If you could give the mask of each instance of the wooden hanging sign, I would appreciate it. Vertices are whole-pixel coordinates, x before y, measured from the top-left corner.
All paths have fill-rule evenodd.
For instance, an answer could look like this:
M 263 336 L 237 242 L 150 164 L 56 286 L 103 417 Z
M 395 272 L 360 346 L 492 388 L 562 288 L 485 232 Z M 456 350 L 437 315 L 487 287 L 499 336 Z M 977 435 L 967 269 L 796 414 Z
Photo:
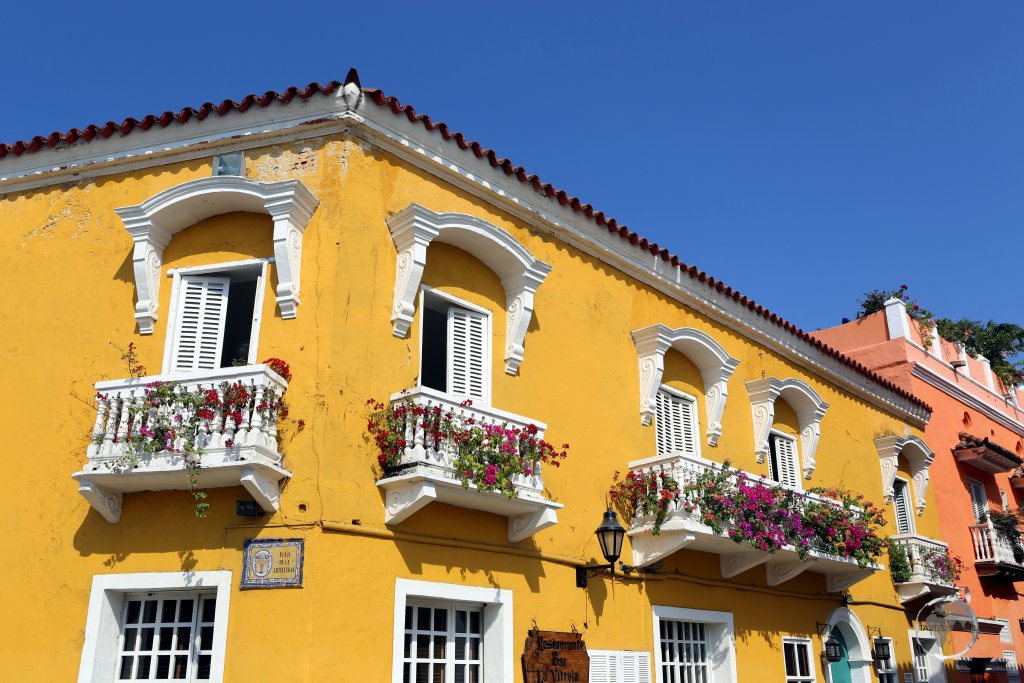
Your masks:
M 590 659 L 580 632 L 564 632 L 542 631 L 534 629 L 529 631 L 522 657 L 524 683 L 589 683 L 589 663 Z

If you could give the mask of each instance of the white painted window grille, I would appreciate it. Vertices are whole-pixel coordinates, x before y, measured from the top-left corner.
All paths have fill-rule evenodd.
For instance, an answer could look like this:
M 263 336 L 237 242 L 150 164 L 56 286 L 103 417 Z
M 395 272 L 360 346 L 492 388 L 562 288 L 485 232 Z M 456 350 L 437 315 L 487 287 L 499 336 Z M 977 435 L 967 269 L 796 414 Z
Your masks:
M 650 652 L 626 651 L 591 650 L 587 652 L 590 658 L 589 677 L 590 683 L 652 683 Z
M 405 607 L 402 683 L 480 683 L 483 679 L 483 606 L 464 603 L 447 603 L 411 601 Z
M 683 621 L 662 618 L 660 622 L 661 674 L 660 680 L 666 683 L 709 683 L 711 670 L 707 629 L 706 623 Z
M 1012 634 L 1010 628 L 1009 619 L 997 618 L 994 620 L 1001 625 L 1000 634 L 1000 642 L 1005 643 L 1012 643 Z
M 125 600 L 118 643 L 117 680 L 174 680 L 197 681 L 210 680 L 214 645 L 214 625 L 216 610 L 216 593 L 203 593 L 170 592 L 128 595 Z
M 657 455 L 677 453 L 695 456 L 699 455 L 697 444 L 698 427 L 696 403 L 693 398 L 663 386 L 657 393 L 656 414 L 656 427 Z
M 894 652 L 892 639 L 888 638 L 879 638 L 874 641 L 875 643 L 884 642 L 888 644 L 890 655 L 888 658 L 875 658 L 876 671 L 879 683 L 898 683 L 898 673 L 894 656 Z
M 976 522 L 980 523 L 989 509 L 987 497 L 983 483 L 973 479 L 968 479 L 967 482 L 971 501 L 972 509 Z
M 770 455 L 769 462 L 769 472 L 770 478 L 789 488 L 800 489 L 799 466 L 797 460 L 796 440 L 790 436 L 773 432 L 769 438 Z
M 786 681 L 788 683 L 815 683 L 815 675 L 811 653 L 811 640 L 803 638 L 783 638 L 783 647 Z
M 928 650 L 922 642 L 915 637 L 912 641 L 915 683 L 931 683 L 931 678 L 928 663 Z
M 421 384 L 460 397 L 488 404 L 490 396 L 490 317 L 487 312 L 456 304 L 435 291 L 425 292 L 423 299 L 423 320 L 421 342 Z
M 1006 659 L 1006 666 L 1008 683 L 1021 683 L 1021 679 L 1020 670 L 1016 654 L 1013 650 L 1007 650 L 1002 653 L 1004 658 Z
M 910 487 L 908 482 L 900 478 L 896 478 L 893 485 L 894 489 L 894 507 L 897 525 L 897 530 L 899 534 L 909 534 L 914 533 L 914 527 L 912 509 L 910 499 Z
M 255 364 L 264 287 L 266 262 L 253 260 L 241 262 L 176 270 L 163 372 L 168 373 L 215 369 L 236 364 Z

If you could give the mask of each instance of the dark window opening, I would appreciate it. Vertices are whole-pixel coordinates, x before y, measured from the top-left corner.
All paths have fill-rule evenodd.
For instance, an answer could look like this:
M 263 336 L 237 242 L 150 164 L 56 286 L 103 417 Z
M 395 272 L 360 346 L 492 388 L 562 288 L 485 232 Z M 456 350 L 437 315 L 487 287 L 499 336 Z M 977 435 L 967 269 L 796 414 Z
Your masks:
M 447 330 L 448 314 L 448 305 L 437 297 L 424 296 L 421 362 L 421 385 L 441 391 L 447 391 L 448 334 Z
M 232 272 L 225 319 L 224 338 L 220 366 L 225 367 L 249 364 L 249 354 L 253 323 L 256 294 L 257 280 L 239 281 Z M 244 278 L 244 272 L 237 275 Z
M 778 452 L 777 441 L 775 436 L 771 435 L 768 440 L 769 444 L 770 458 L 769 474 L 771 479 L 777 482 L 782 482 L 781 471 Z

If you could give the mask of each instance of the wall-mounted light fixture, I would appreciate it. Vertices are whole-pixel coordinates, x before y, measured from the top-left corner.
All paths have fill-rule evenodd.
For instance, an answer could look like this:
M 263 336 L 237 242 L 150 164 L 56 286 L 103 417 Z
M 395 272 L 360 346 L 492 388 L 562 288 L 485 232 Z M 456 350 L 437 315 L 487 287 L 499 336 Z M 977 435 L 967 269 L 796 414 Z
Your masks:
M 889 641 L 882 633 L 880 627 L 867 626 L 867 631 L 869 636 L 873 636 L 873 656 L 876 661 L 885 660 L 891 658 L 891 649 Z
M 841 661 L 843 657 L 843 649 L 841 644 L 832 634 L 832 627 L 827 624 L 816 623 L 824 640 L 824 655 L 827 662 L 834 663 Z
M 588 579 L 597 576 L 607 568 L 614 577 L 615 564 L 621 553 L 625 530 L 619 522 L 614 512 L 609 507 L 603 517 L 601 525 L 595 531 L 604 559 L 609 563 L 605 565 L 589 565 L 576 568 L 576 586 L 580 588 L 586 588 Z

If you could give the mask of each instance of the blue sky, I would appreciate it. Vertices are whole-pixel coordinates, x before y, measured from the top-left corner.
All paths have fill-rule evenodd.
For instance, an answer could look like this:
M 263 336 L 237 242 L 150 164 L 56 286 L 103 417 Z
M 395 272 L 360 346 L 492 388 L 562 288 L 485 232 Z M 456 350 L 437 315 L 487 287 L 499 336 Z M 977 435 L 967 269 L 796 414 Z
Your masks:
M 345 76 L 349 65 L 359 68 L 363 85 L 377 87 L 496 150 L 809 330 L 838 324 L 866 290 L 909 284 L 912 293 L 937 314 L 1024 323 L 1019 297 L 1024 271 L 1024 2 L 779 2 L 577 3 L 384 3 L 218 2 L 197 3 L 19 4 L 5 7 L 5 31 L 0 43 L 0 140 L 7 142 L 60 130 Z

